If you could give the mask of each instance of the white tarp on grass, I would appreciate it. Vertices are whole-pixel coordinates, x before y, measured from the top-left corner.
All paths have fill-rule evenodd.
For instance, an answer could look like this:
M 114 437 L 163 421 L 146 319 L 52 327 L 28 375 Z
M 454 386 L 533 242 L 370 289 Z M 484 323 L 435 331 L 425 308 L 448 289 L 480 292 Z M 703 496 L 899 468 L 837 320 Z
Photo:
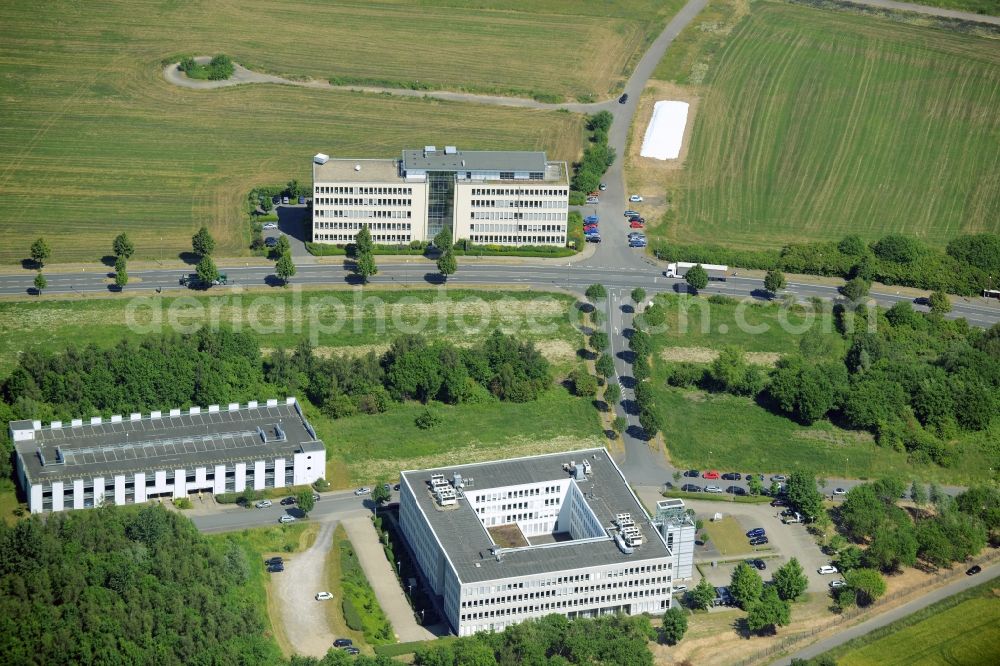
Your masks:
M 688 113 L 689 103 L 677 101 L 657 101 L 654 106 L 653 114 L 645 134 L 641 150 L 641 156 L 662 160 L 678 158 L 682 143 Z

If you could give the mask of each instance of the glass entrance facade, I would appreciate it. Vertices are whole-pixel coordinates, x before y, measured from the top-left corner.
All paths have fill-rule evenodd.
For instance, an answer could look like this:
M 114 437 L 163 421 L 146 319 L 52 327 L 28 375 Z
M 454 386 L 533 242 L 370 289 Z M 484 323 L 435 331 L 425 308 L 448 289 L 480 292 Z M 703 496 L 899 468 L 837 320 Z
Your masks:
M 428 209 L 427 214 L 428 238 L 432 238 L 446 226 L 454 230 L 454 209 L 455 187 L 455 172 L 432 171 L 427 173 L 428 193 Z

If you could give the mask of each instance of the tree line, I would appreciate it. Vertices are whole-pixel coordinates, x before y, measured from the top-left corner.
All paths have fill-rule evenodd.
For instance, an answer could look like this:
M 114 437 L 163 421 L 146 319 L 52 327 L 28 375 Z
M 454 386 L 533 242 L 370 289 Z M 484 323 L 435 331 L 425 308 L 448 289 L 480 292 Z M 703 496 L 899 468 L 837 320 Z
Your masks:
M 603 175 L 616 159 L 616 152 L 614 148 L 608 145 L 608 132 L 613 121 L 613 115 L 607 111 L 602 111 L 589 117 L 588 128 L 591 132 L 590 143 L 585 149 L 580 163 L 576 165 L 576 171 L 572 179 L 571 185 L 573 190 L 584 194 L 597 190 Z

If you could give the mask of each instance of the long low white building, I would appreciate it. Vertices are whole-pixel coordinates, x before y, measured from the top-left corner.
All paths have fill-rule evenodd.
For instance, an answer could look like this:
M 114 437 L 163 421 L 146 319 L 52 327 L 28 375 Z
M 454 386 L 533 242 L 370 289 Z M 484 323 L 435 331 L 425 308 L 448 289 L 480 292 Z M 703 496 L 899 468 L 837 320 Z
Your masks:
M 310 484 L 325 476 L 326 450 L 306 419 L 295 397 L 280 402 L 274 398 L 263 403 L 216 405 L 132 415 L 76 419 L 67 424 L 61 422 L 15 421 L 9 425 L 16 452 L 17 473 L 33 513 L 88 508 L 105 504 L 125 505 L 144 502 L 156 498 L 181 498 L 197 492 L 227 493 Z
M 677 552 L 670 550 L 660 526 L 651 520 L 607 451 L 598 448 L 562 453 L 401 473 L 400 528 L 431 592 L 436 596 L 452 628 L 460 636 L 482 631 L 497 631 L 527 619 L 557 613 L 572 617 L 590 617 L 614 612 L 659 614 L 670 607 L 679 554 L 686 553 L 685 566 L 690 576 L 690 549 L 682 541 L 693 540 L 693 528 L 681 505 L 662 508 L 674 520 L 666 531 Z

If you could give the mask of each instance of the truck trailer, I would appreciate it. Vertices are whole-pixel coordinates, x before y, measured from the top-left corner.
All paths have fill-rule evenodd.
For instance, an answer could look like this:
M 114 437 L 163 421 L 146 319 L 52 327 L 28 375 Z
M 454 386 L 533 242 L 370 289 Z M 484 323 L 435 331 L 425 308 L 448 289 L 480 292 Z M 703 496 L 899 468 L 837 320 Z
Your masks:
M 688 262 L 674 262 L 668 264 L 664 276 L 670 278 L 682 278 L 686 275 L 687 271 L 699 264 Z M 702 268 L 708 273 L 710 279 L 724 281 L 729 267 L 725 265 L 701 264 Z

